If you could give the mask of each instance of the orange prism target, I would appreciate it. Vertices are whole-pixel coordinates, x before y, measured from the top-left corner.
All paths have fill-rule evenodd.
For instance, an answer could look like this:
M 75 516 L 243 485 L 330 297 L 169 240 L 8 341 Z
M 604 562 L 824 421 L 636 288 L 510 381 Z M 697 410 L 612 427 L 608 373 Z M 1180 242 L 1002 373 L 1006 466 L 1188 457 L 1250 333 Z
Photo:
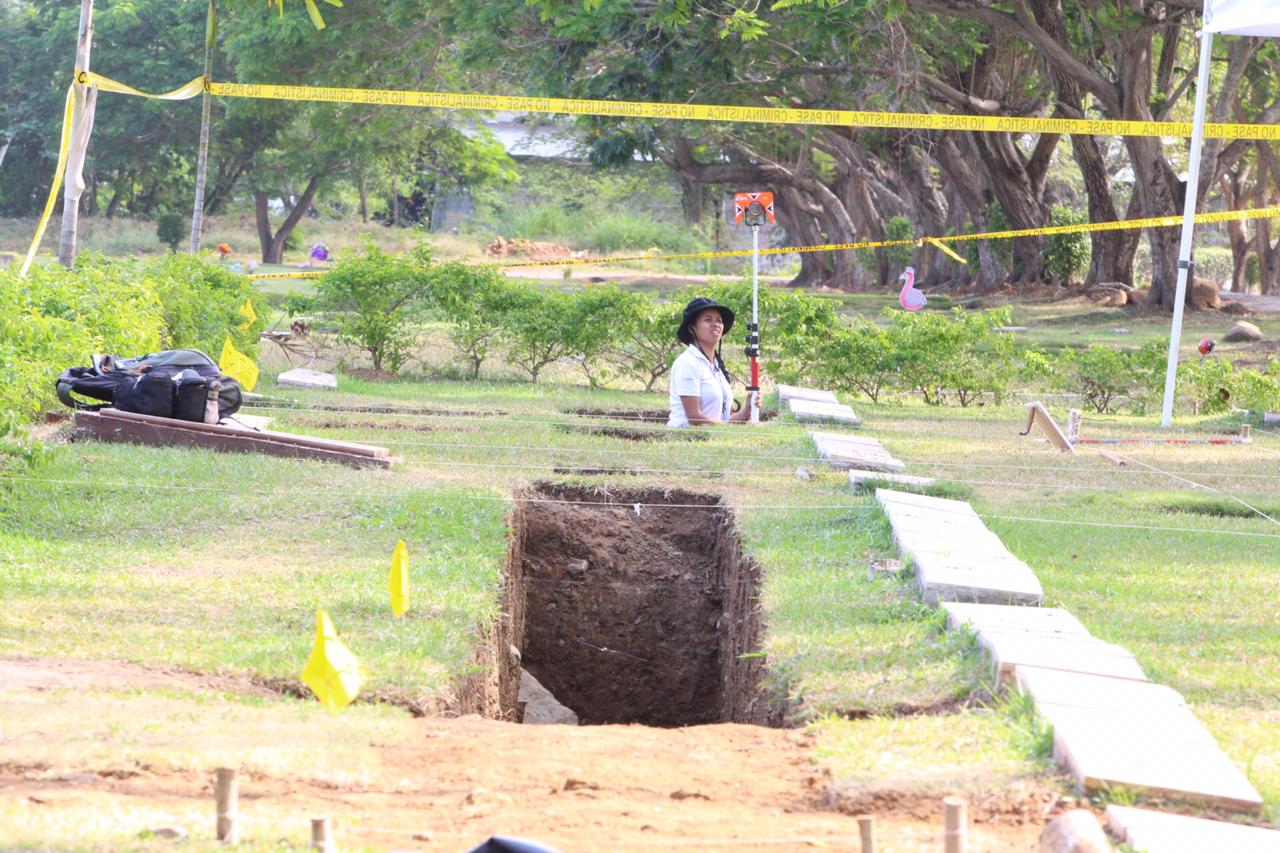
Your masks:
M 734 195 L 735 214 L 735 223 L 742 224 L 746 218 L 746 224 L 754 227 L 763 224 L 766 218 L 769 223 L 776 223 L 773 194 L 769 192 L 741 192 Z

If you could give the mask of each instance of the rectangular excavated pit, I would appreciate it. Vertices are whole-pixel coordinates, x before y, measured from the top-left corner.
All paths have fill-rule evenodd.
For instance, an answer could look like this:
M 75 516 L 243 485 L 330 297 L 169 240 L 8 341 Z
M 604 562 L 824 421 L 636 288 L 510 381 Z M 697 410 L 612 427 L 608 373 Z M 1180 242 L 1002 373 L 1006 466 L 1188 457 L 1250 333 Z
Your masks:
M 779 716 L 760 691 L 765 662 L 758 652 L 764 628 L 758 602 L 759 566 L 742 555 L 731 512 L 718 496 L 690 492 L 619 488 L 599 489 L 541 482 L 517 494 L 511 520 L 512 534 L 504 600 L 512 646 L 518 647 L 520 663 L 586 724 L 621 723 L 678 726 L 718 722 L 774 723 Z M 515 701 L 510 679 L 518 677 L 518 669 L 504 670 L 503 706 Z M 504 715 L 517 716 L 516 708 L 503 707 Z

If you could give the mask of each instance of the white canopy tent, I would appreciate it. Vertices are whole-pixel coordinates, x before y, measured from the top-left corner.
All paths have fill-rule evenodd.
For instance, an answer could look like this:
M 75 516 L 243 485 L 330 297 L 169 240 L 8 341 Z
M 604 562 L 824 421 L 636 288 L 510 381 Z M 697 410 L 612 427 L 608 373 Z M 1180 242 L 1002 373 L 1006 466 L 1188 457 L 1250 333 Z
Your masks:
M 1178 358 L 1187 280 L 1192 269 L 1191 258 L 1193 227 L 1196 208 L 1211 55 L 1214 33 L 1280 38 L 1280 0 L 1205 0 L 1203 25 L 1201 33 L 1200 57 L 1184 212 L 1178 267 L 1178 275 L 1161 422 L 1164 427 L 1171 426 Z

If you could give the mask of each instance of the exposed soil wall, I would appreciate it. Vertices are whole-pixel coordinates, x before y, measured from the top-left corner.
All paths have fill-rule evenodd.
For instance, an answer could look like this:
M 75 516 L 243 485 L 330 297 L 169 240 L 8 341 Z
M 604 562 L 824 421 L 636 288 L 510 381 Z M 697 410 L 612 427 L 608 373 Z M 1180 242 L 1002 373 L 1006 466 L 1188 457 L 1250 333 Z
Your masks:
M 518 661 L 587 724 L 624 722 L 676 726 L 715 722 L 770 722 L 770 710 L 760 690 L 765 662 L 756 653 L 764 630 L 758 602 L 759 566 L 742 555 L 731 512 L 717 496 L 683 491 L 661 491 L 626 488 L 597 489 L 542 482 L 520 493 L 511 516 L 511 536 L 502 627 L 496 645 L 513 645 L 521 654 L 499 654 L 501 710 L 504 716 L 518 715 L 513 691 L 519 675 L 509 664 Z

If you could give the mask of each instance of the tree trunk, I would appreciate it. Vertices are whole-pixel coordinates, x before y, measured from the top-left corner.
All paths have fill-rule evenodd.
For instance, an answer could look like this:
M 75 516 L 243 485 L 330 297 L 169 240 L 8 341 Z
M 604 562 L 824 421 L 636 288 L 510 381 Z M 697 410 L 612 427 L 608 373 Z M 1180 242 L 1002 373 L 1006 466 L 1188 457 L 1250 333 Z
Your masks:
M 201 118 L 193 209 L 190 233 L 190 251 L 194 254 L 200 250 L 208 161 L 208 151 L 212 98 L 206 90 L 202 95 Z M 211 80 L 213 51 L 216 40 L 216 11 L 215 0 L 208 0 L 206 30 L 206 39 L 203 75 L 206 83 Z
M 11 137 L 5 137 L 2 144 L 0 142 L 0 167 L 2 167 L 6 155 L 12 141 Z
M 401 224 L 400 199 L 397 182 L 393 179 L 391 183 L 391 223 L 392 227 L 399 227 Z
M 369 220 L 368 205 L 368 194 L 364 175 L 362 173 L 358 180 L 359 202 L 359 210 L 362 223 L 367 224 Z
M 123 178 L 121 184 L 115 187 L 112 197 L 108 204 L 105 214 L 106 219 L 110 220 L 114 219 L 125 192 L 125 184 Z M 130 173 L 125 173 L 126 177 Z
M 268 200 L 267 194 L 260 190 L 254 190 L 256 221 L 263 263 L 279 264 L 283 262 L 284 245 L 293 230 L 303 217 L 310 206 L 318 187 L 321 175 L 313 175 L 309 180 L 307 186 L 278 230 L 273 236 L 269 219 Z
M 705 213 L 706 195 L 706 185 L 698 184 L 682 176 L 681 181 L 682 194 L 681 199 L 685 224 L 696 225 L 703 219 Z

